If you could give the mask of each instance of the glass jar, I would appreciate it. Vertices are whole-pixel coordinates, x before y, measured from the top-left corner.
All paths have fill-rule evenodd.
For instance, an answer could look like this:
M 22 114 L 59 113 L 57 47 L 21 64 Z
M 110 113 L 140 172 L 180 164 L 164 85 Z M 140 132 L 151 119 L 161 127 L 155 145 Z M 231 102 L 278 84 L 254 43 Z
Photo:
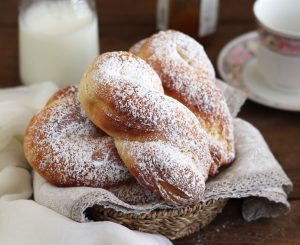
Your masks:
M 98 23 L 94 0 L 21 0 L 19 12 L 19 53 L 20 75 L 21 79 L 24 84 L 31 84 L 49 80 L 57 83 L 60 87 L 78 82 L 86 68 L 99 53 Z
M 212 34 L 216 31 L 217 22 L 218 18 L 218 12 L 219 0 L 158 0 L 157 5 L 157 28 L 160 30 L 172 29 L 181 31 L 199 40 L 199 39 L 204 40 L 204 38 Z

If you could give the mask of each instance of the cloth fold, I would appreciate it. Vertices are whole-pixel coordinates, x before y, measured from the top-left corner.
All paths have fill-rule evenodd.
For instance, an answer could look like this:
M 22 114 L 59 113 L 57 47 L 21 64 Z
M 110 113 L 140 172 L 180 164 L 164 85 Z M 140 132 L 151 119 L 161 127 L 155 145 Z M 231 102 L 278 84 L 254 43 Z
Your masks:
M 26 200 L 18 200 L 11 202 L 4 202 L 0 204 L 0 244 L 13 245 L 45 245 L 49 244 L 64 245 L 80 245 L 84 244 L 89 245 L 111 244 L 138 245 L 168 245 L 173 244 L 162 236 L 133 231 L 121 225 L 111 222 L 77 223 L 63 216 L 32 201 Z
M 43 83 L 30 86 L 21 86 L 13 88 L 0 89 L 0 170 L 0 202 L 4 201 L 30 198 L 32 195 L 32 184 L 31 175 L 29 171 L 30 168 L 24 157 L 22 143 L 23 135 L 29 121 L 34 114 L 43 107 L 50 96 L 58 89 L 56 85 L 50 82 Z

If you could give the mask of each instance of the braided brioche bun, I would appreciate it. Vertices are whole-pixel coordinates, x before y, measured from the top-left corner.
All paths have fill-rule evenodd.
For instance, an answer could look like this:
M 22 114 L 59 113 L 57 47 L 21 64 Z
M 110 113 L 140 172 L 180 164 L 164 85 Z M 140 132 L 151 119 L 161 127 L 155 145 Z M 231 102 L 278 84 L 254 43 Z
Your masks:
M 164 94 L 159 77 L 145 61 L 127 52 L 113 52 L 103 54 L 96 58 L 86 71 L 80 82 L 79 89 L 79 99 L 88 117 L 99 127 L 114 139 L 118 153 L 130 172 L 142 186 L 159 195 L 170 203 L 180 205 L 188 205 L 199 202 L 203 196 L 205 188 L 205 183 L 212 160 L 209 152 L 207 136 L 195 115 L 182 104 L 176 100 Z
M 210 146 L 210 152 L 213 159 L 210 170 L 210 175 L 215 175 L 220 166 L 228 164 L 232 162 L 235 156 L 233 128 L 232 119 L 224 98 L 221 92 L 215 84 L 215 75 L 213 67 L 202 46 L 192 38 L 178 31 L 169 30 L 160 32 L 135 44 L 130 51 L 143 59 L 155 70 L 161 79 L 165 93 L 179 101 L 189 108 L 196 116 L 208 135 Z
M 36 115 L 32 119 L 27 128 L 24 138 L 24 149 L 25 157 L 33 168 L 36 171 L 49 182 L 57 186 L 83 186 L 107 188 L 119 185 L 132 178 L 127 169 L 119 157 L 112 138 L 108 136 L 94 125 L 86 116 L 80 106 L 78 98 L 77 86 L 70 86 L 60 90 L 51 97 L 47 105 Z

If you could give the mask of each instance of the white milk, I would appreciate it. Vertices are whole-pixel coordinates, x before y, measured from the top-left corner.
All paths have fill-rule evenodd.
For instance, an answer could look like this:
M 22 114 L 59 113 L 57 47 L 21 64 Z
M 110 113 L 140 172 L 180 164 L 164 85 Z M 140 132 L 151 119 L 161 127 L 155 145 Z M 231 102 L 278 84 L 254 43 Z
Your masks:
M 60 86 L 78 82 L 83 74 L 86 68 L 99 53 L 98 30 L 97 17 L 85 2 L 76 5 L 72 5 L 71 1 L 64 1 L 44 1 L 38 2 L 29 7 L 19 18 L 19 38 L 20 60 L 20 72 L 23 83 L 30 84 L 48 80 L 54 81 Z

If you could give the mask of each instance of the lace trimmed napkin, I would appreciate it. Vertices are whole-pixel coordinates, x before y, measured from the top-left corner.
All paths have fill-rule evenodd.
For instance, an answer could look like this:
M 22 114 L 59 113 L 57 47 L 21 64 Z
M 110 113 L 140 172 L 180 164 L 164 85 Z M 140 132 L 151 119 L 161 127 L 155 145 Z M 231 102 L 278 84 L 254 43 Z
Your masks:
M 292 184 L 272 154 L 266 143 L 258 130 L 246 121 L 234 118 L 235 137 L 235 141 L 237 156 L 233 164 L 229 167 L 220 171 L 218 175 L 208 180 L 206 187 L 205 197 L 203 201 L 222 198 L 245 198 L 243 209 L 243 217 L 248 221 L 257 219 L 261 217 L 276 217 L 289 211 L 289 204 L 287 200 L 287 194 L 292 188 Z M 155 209 L 178 208 L 170 206 L 161 199 L 155 197 L 135 183 L 109 191 L 99 188 L 78 187 L 72 188 L 58 188 L 45 181 L 42 177 L 35 173 L 34 178 L 34 197 L 37 202 L 54 210 L 61 214 L 79 222 L 87 222 L 88 219 L 85 214 L 86 209 L 95 205 L 99 205 L 127 213 L 147 213 Z M 235 118 L 246 98 L 244 94 L 222 82 L 216 81 L 222 91 L 232 114 Z M 127 197 L 136 197 L 130 203 Z

